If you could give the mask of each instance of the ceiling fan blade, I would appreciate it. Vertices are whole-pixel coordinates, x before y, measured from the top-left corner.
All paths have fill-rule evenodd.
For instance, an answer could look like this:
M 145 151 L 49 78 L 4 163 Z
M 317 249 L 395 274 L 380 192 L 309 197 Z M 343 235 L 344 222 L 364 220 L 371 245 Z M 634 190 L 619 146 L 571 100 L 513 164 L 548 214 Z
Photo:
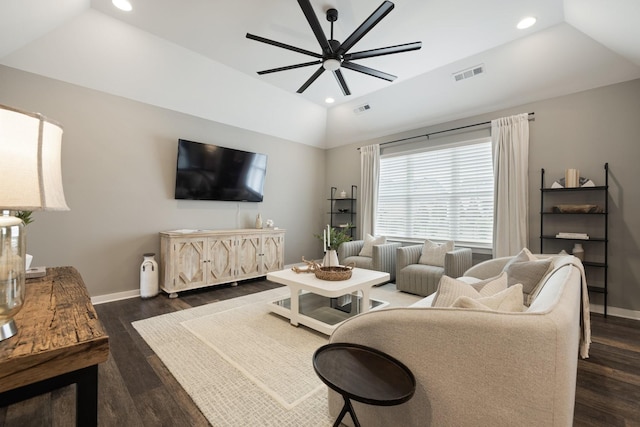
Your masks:
M 337 52 L 338 55 L 344 55 L 349 50 L 392 10 L 394 8 L 394 4 L 389 1 L 385 1 L 341 44 Z
M 324 67 L 321 66 L 297 91 L 297 93 L 302 93 L 325 71 Z
M 262 37 L 248 33 L 247 32 L 246 38 L 250 39 L 285 49 L 304 54 L 318 58 L 322 58 L 322 55 L 317 53 L 279 42 Z
M 340 70 L 339 69 L 334 71 L 333 72 L 333 73 L 344 95 L 347 96 L 351 94 L 351 93 L 345 80 Z
M 314 65 L 318 65 L 322 63 L 322 62 L 323 61 L 319 60 L 318 61 L 314 61 L 303 63 L 287 66 L 276 68 L 260 71 L 256 73 L 260 75 L 266 74 L 283 71 L 300 68 L 309 66 Z
M 331 54 L 334 52 L 326 36 L 310 3 L 310 0 L 297 0 L 309 24 L 321 47 L 323 52 Z
M 405 44 L 386 47 L 369 50 L 347 54 L 344 55 L 344 60 L 352 60 L 375 57 L 380 56 L 405 52 L 421 49 L 423 43 L 419 42 L 414 42 Z
M 341 64 L 342 67 L 365 74 L 385 80 L 389 81 L 393 81 L 398 77 L 393 75 L 386 73 L 358 64 L 346 61 Z

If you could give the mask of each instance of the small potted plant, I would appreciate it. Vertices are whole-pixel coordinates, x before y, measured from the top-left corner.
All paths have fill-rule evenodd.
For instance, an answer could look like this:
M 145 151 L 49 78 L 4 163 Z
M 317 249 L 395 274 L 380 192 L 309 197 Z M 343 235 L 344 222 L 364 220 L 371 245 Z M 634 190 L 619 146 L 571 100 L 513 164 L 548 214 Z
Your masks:
M 22 210 L 24 211 L 16 211 L 15 215 L 14 216 L 21 219 L 23 222 L 25 226 L 29 224 L 34 221 L 31 216 L 32 215 L 32 211 L 26 211 Z

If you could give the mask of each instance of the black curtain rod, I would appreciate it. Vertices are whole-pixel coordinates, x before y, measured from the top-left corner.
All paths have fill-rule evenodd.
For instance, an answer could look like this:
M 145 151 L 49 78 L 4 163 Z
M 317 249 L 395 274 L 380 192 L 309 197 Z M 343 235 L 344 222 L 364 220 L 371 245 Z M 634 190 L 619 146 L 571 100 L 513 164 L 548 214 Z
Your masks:
M 433 132 L 421 135 L 409 137 L 391 141 L 380 143 L 381 146 L 384 145 L 401 142 L 413 139 L 425 137 L 429 138 L 430 136 L 443 133 L 474 127 L 478 126 L 491 124 L 491 121 L 484 121 L 486 122 L 477 123 L 469 125 L 453 128 L 445 130 Z M 534 112 L 530 112 L 532 113 L 528 113 L 529 117 L 528 120 L 534 120 Z M 357 149 L 360 150 L 360 148 Z

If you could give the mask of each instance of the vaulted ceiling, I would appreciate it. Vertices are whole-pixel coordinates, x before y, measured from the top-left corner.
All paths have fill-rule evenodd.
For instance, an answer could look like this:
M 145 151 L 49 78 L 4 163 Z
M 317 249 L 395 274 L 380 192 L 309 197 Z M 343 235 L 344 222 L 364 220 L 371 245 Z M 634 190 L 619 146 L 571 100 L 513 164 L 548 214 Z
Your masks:
M 319 53 L 320 47 L 296 0 L 130 0 L 134 9 L 127 13 L 113 7 L 110 0 L 0 0 L 0 64 L 151 104 L 307 144 L 330 147 L 632 79 L 640 78 L 640 27 L 635 21 L 640 15 L 640 0 L 396 0 L 394 10 L 352 48 L 352 52 L 422 40 L 422 50 L 353 61 L 398 76 L 392 83 L 349 70 L 342 71 L 353 95 L 345 97 L 331 73 L 325 72 L 302 95 L 295 92 L 319 66 L 312 66 L 259 76 L 256 71 L 311 61 L 312 57 L 247 39 L 246 32 Z M 336 8 L 340 14 L 333 35 L 341 42 L 383 2 L 362 0 L 310 0 L 327 36 L 331 29 L 325 17 L 326 9 Z M 482 64 L 485 72 L 475 77 L 456 82 L 453 74 Z M 525 16 L 537 17 L 536 26 L 519 31 L 515 24 Z M 371 106 L 364 114 L 357 111 L 364 104 Z M 326 97 L 335 97 L 335 104 L 325 104 Z

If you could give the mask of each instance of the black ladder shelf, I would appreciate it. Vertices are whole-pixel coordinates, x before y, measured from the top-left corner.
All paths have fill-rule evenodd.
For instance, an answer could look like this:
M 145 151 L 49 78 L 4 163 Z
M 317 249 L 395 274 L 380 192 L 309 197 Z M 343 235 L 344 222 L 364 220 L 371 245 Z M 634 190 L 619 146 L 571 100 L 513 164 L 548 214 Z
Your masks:
M 602 294 L 604 301 L 604 316 L 607 317 L 608 279 L 608 215 L 609 211 L 608 200 L 608 181 L 609 173 L 608 163 L 604 163 L 604 175 L 605 185 L 601 186 L 566 188 L 545 188 L 545 169 L 541 168 L 541 175 L 540 228 L 540 252 L 545 254 L 545 241 L 554 249 L 558 248 L 558 240 L 573 243 L 584 243 L 589 248 L 582 263 L 589 283 L 590 272 L 595 276 L 594 270 L 601 270 L 599 286 L 588 286 L 589 292 Z M 593 199 L 595 198 L 603 202 L 604 207 L 602 212 L 557 212 L 545 206 L 545 198 L 553 194 L 561 194 L 565 198 L 577 193 L 582 194 L 586 198 Z M 603 222 L 595 228 L 602 234 L 595 237 L 590 236 L 586 239 L 569 239 L 557 237 L 554 233 L 545 232 L 545 227 L 549 228 L 553 221 L 552 218 L 557 218 L 563 216 L 571 216 L 573 226 L 586 226 L 590 219 L 600 217 Z M 554 245 L 552 241 L 557 241 Z
M 331 194 L 329 199 L 330 203 L 330 209 L 328 213 L 330 217 L 330 224 L 332 228 L 339 228 L 354 239 L 356 238 L 355 234 L 356 230 L 354 223 L 356 215 L 355 211 L 357 198 L 357 186 L 353 185 L 351 187 L 351 195 L 346 195 L 346 197 L 339 197 L 336 195 L 337 191 L 337 187 L 331 187 Z M 348 223 L 348 227 L 343 226 Z M 344 223 L 348 218 L 348 222 Z

